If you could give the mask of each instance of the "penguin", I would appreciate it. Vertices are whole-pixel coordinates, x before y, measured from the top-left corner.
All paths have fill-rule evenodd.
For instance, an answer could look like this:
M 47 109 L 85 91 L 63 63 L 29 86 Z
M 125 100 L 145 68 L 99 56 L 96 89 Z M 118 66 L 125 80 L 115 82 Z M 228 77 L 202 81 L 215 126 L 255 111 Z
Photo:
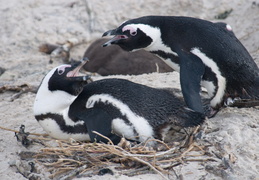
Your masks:
M 159 57 L 172 68 L 180 73 L 180 81 L 182 93 L 186 104 L 191 109 L 196 112 L 204 113 L 203 107 L 200 94 L 201 87 L 206 88 L 210 99 L 211 112 L 206 116 L 213 117 L 224 104 L 228 98 L 234 99 L 259 99 L 259 71 L 258 67 L 246 49 L 236 37 L 232 31 L 231 27 L 224 23 L 214 23 L 209 21 L 196 18 L 179 16 L 145 16 L 139 18 L 128 20 L 115 29 L 105 32 L 102 36 L 115 36 L 102 46 L 105 47 L 114 44 L 118 45 L 123 49 L 127 51 L 134 51 L 142 49 L 153 53 Z
M 35 118 L 46 132 L 55 139 L 67 139 L 71 138 L 81 141 L 101 142 L 108 143 L 107 139 L 93 132 L 95 131 L 109 138 L 114 144 L 118 144 L 123 137 L 130 141 L 139 142 L 144 142 L 150 138 L 155 138 L 163 140 L 165 134 L 170 128 L 175 126 L 186 127 L 192 127 L 202 124 L 206 118 L 202 113 L 192 111 L 186 107 L 183 100 L 174 94 L 171 90 L 165 89 L 158 89 L 135 83 L 123 79 L 111 78 L 89 82 L 89 76 L 79 76 L 78 72 L 85 64 L 86 59 L 72 65 L 61 65 L 52 69 L 43 79 L 39 87 L 35 100 L 33 109 Z
M 159 72 L 167 72 L 174 71 L 170 67 L 163 62 L 155 55 L 143 50 L 138 51 L 134 52 L 128 52 L 123 50 L 118 46 L 111 46 L 106 48 L 102 48 L 102 45 L 108 40 L 104 38 L 101 38 L 96 40 L 88 47 L 83 56 L 91 59 L 84 67 L 85 70 L 91 72 L 95 72 L 103 76 L 119 74 L 124 75 L 137 75 L 146 73 Z

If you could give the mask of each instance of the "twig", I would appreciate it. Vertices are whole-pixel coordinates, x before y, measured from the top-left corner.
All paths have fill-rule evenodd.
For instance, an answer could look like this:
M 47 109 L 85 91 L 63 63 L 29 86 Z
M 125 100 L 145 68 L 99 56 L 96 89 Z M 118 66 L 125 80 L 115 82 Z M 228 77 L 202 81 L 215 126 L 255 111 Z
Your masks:
M 129 157 L 129 158 L 137 161 L 148 166 L 157 173 L 161 175 L 164 179 L 169 179 L 163 175 L 158 169 L 148 162 L 141 159 L 137 157 L 133 154 L 131 154 L 120 147 L 118 146 L 115 147 L 119 149 L 123 152 L 121 152 L 116 149 L 117 151 L 118 152 L 114 152 L 118 155 L 124 157 Z M 152 157 L 154 157 L 153 155 Z
M 170 148 L 167 144 L 162 141 L 158 139 L 148 139 L 145 143 L 144 147 L 145 146 L 147 146 L 148 142 L 153 141 L 154 141 L 158 142 L 162 144 L 168 149 L 170 149 Z
M 10 129 L 0 126 L 0 130 L 1 129 L 8 131 L 19 133 L 19 131 L 11 129 Z M 42 134 L 34 133 L 30 133 L 30 135 L 41 136 L 50 136 L 47 134 Z M 32 139 L 33 139 L 33 138 L 32 137 Z
M 212 158 L 205 158 L 203 159 L 187 159 L 184 161 L 196 161 L 200 162 L 211 161 L 218 161 Z
M 176 148 L 172 148 L 168 150 L 160 153 L 156 153 L 151 155 L 141 154 L 127 154 L 128 157 L 154 157 L 165 156 L 163 155 L 173 152 L 171 151 L 175 151 Z M 119 147 L 118 148 L 122 151 L 127 152 L 125 150 Z
M 157 169 L 157 168 L 152 165 L 148 162 L 141 159 L 137 157 L 131 156 L 127 156 L 131 158 L 132 158 L 137 161 L 142 163 L 143 164 L 147 165 L 148 166 L 157 173 L 161 175 L 164 179 L 169 179 L 167 177 L 162 174 L 164 173 L 162 173 L 158 170 Z
M 91 131 L 94 133 L 100 136 L 109 141 L 110 144 L 114 146 L 113 142 L 107 137 L 101 134 L 96 131 Z
M 87 168 L 87 165 L 84 165 L 71 171 L 66 175 L 62 177 L 58 177 L 57 179 L 64 180 L 66 180 L 70 178 L 75 176 L 82 171 Z

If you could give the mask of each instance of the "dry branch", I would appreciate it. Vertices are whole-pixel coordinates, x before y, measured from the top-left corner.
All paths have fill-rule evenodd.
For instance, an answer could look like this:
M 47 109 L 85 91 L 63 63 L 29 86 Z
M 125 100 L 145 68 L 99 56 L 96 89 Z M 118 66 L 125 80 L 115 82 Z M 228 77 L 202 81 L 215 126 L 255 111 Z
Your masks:
M 15 85 L 0 84 L 0 93 L 3 93 L 8 91 L 15 92 L 17 93 L 15 94 L 11 97 L 11 101 L 12 101 L 19 98 L 22 94 L 30 92 L 35 93 L 37 92 L 38 87 L 34 86 L 31 86 L 27 84 Z

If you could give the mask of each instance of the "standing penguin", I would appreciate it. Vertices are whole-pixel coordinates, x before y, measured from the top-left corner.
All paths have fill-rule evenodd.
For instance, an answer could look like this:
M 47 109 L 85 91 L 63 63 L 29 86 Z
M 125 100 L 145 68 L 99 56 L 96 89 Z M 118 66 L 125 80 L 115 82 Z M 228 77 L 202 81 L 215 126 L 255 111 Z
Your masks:
M 204 112 L 202 105 L 200 94 L 201 86 L 206 88 L 211 99 L 210 104 L 212 108 L 209 116 L 214 115 L 217 110 L 221 107 L 228 98 L 255 99 L 259 99 L 259 69 L 246 49 L 236 37 L 230 28 L 221 23 L 214 23 L 204 20 L 188 17 L 158 16 L 148 16 L 126 21 L 116 29 L 105 32 L 102 36 L 107 36 L 116 35 L 102 46 L 106 47 L 112 44 L 116 44 L 126 51 L 133 51 L 143 49 L 155 54 L 171 67 L 180 73 L 180 80 L 182 92 L 186 103 L 189 108 L 197 112 Z
M 105 142 L 108 141 L 92 132 L 96 131 L 109 138 L 116 144 L 120 142 L 122 136 L 130 140 L 141 142 L 145 141 L 149 138 L 154 138 L 163 139 L 163 135 L 173 126 L 192 127 L 200 124 L 204 121 L 205 117 L 202 113 L 194 112 L 188 109 L 184 104 L 183 100 L 177 97 L 169 90 L 153 88 L 121 79 L 105 79 L 88 83 L 89 76 L 78 76 L 79 69 L 84 66 L 86 61 L 82 61 L 73 65 L 61 65 L 51 70 L 44 78 L 38 90 L 34 104 L 34 116 L 46 132 L 51 136 L 58 139 L 67 139 L 72 138 L 78 140 L 100 141 Z

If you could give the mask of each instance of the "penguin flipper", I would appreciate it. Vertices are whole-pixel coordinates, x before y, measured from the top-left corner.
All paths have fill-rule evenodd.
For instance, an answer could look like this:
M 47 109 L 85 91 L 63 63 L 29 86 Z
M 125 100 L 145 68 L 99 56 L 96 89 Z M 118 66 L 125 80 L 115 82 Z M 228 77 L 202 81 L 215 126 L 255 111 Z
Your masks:
M 189 53 L 183 52 L 179 54 L 180 62 L 180 82 L 183 95 L 185 101 L 188 107 L 189 108 L 196 112 L 204 113 L 203 107 L 200 94 L 201 87 L 200 82 L 201 84 L 202 77 L 205 71 L 205 66 L 199 57 L 195 56 L 196 55 Z
M 95 131 L 109 138 L 114 144 L 118 144 L 122 138 L 112 133 L 112 127 L 111 125 L 113 118 L 105 111 L 103 109 L 94 107 L 94 108 L 89 109 L 82 117 L 81 119 L 83 119 L 86 125 L 91 141 L 92 142 L 102 142 L 106 143 L 109 141 L 108 140 L 92 132 Z

